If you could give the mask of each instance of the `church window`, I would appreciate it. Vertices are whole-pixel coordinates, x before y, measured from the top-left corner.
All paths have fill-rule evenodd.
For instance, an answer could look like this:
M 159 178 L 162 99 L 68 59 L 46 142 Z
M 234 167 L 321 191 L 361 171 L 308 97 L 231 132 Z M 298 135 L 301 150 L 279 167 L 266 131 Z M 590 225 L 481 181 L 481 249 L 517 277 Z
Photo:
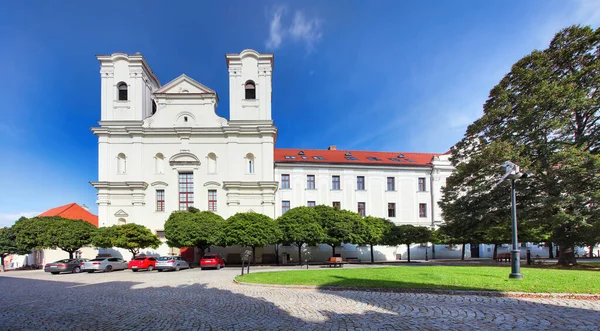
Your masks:
M 165 211 L 165 191 L 162 189 L 158 190 L 156 190 L 156 211 Z
M 245 99 L 256 99 L 256 90 L 255 83 L 252 81 L 248 81 L 245 85 Z
M 126 158 L 125 154 L 121 153 L 119 153 L 117 157 L 117 173 L 120 174 L 125 174 L 126 172 Z
M 246 156 L 247 164 L 247 168 L 248 174 L 253 174 L 255 170 L 255 159 L 253 154 L 252 153 L 248 153 Z
M 126 83 L 122 82 L 120 82 L 117 87 L 118 87 L 118 100 L 123 101 L 129 100 L 128 99 L 128 88 Z
M 179 173 L 179 210 L 187 211 L 189 207 L 193 207 L 194 196 L 193 177 L 193 173 Z
M 157 106 L 155 101 L 153 99 L 152 101 L 152 115 L 154 115 L 155 114 L 157 110 Z
M 184 116 L 184 122 L 187 122 L 188 121 L 188 117 L 186 116 Z
M 119 219 L 118 220 L 118 225 L 123 225 L 127 223 L 126 220 L 127 219 L 121 218 Z

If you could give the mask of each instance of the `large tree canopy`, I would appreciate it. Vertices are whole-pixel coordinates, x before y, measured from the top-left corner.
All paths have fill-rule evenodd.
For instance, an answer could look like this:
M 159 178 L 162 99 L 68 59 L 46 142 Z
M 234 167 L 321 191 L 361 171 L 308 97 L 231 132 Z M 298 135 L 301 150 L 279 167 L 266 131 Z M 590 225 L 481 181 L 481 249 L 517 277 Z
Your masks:
M 277 222 L 282 234 L 281 241 L 285 243 L 292 243 L 298 247 L 298 259 L 300 264 L 302 264 L 302 256 L 301 252 L 303 244 L 315 244 L 320 242 L 325 237 L 325 233 L 322 227 L 317 221 L 317 212 L 312 208 L 304 206 L 296 207 L 288 211 L 278 218 Z
M 370 246 L 371 263 L 374 263 L 374 245 L 384 244 L 386 235 L 388 235 L 392 228 L 394 227 L 394 223 L 389 220 L 383 218 L 379 218 L 370 216 L 366 216 L 361 219 L 360 234 L 360 244 L 366 244 Z
M 71 220 L 58 217 L 54 217 L 51 221 L 47 223 L 48 239 L 48 247 L 59 248 L 69 254 L 69 258 L 73 259 L 73 254 L 81 248 L 91 244 L 91 239 L 97 229 L 96 227 L 88 222 L 81 220 Z
M 447 222 L 489 228 L 502 224 L 503 220 L 510 217 L 510 198 L 508 184 L 492 189 L 499 176 L 497 166 L 508 159 L 535 174 L 535 178 L 518 181 L 517 199 L 519 220 L 525 227 L 538 230 L 532 232 L 559 244 L 561 252 L 559 263 L 574 263 L 573 247 L 590 241 L 583 236 L 599 221 L 600 174 L 600 125 L 598 121 L 600 102 L 600 29 L 594 30 L 589 27 L 572 26 L 561 31 L 556 35 L 547 49 L 533 52 L 514 64 L 510 72 L 492 89 L 485 105 L 483 116 L 468 127 L 464 137 L 452 150 L 452 161 L 456 169 L 448 179 L 440 205 Z
M 275 221 L 266 215 L 253 212 L 248 212 L 244 213 L 237 213 L 228 218 L 225 223 L 224 231 L 225 245 L 232 245 L 247 246 L 253 248 L 253 261 L 255 258 L 255 248 L 264 246 L 270 244 L 275 244 L 281 241 L 281 233 Z
M 317 220 L 325 232 L 325 236 L 322 241 L 322 242 L 332 247 L 332 255 L 335 255 L 335 248 L 343 243 L 362 243 L 362 239 L 360 235 L 361 231 L 361 217 L 356 213 L 345 210 L 341 210 L 325 205 L 319 205 L 314 208 L 317 213 Z
M 21 217 L 12 227 L 16 237 L 16 242 L 19 247 L 29 250 L 49 248 L 51 245 L 49 235 L 50 222 L 54 221 L 55 217 L 37 217 L 29 218 Z
M 92 245 L 103 248 L 109 248 L 116 247 L 126 249 L 132 253 L 132 259 L 139 253 L 141 249 L 148 248 L 158 248 L 162 243 L 156 234 L 152 234 L 151 230 L 142 225 L 131 223 L 121 225 L 114 225 L 110 227 L 102 227 L 97 230 L 95 235 L 92 238 Z
M 421 226 L 405 225 L 401 225 L 397 226 L 394 226 L 391 230 L 386 236 L 385 241 L 388 245 L 407 245 L 408 262 L 410 262 L 410 245 L 417 243 L 426 243 L 431 241 L 433 237 L 432 232 L 429 228 Z
M 209 211 L 200 211 L 194 208 L 190 208 L 190 211 L 176 211 L 172 212 L 164 226 L 167 243 L 170 247 L 199 247 L 202 257 L 206 249 L 215 245 L 222 245 L 224 238 L 223 225 L 224 227 L 224 219 L 219 215 Z

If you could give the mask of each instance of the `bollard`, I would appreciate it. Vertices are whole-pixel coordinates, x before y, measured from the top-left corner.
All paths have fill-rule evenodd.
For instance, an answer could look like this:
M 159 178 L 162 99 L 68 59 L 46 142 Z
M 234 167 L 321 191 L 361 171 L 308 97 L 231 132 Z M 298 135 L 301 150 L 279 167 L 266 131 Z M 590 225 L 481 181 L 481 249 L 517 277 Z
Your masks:
M 527 264 L 530 265 L 531 265 L 531 253 L 530 249 L 527 249 L 526 254 L 527 260 Z
M 242 258 L 242 267 L 241 274 L 243 277 L 244 273 L 244 261 Z
M 428 261 L 428 251 L 426 247 L 425 257 L 425 261 Z

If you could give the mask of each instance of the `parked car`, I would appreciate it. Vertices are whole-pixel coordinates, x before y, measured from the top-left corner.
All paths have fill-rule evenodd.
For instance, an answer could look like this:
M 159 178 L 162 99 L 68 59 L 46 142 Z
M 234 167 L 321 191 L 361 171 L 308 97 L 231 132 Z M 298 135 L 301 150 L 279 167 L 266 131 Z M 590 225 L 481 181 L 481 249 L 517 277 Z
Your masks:
M 66 259 L 60 260 L 50 263 L 45 264 L 44 269 L 45 272 L 49 272 L 52 274 L 58 274 L 62 272 L 79 273 L 81 270 L 81 265 L 85 262 L 90 260 L 86 259 L 80 258 L 82 259 Z
M 81 270 L 86 272 L 91 273 L 98 271 L 110 272 L 116 270 L 125 270 L 128 266 L 127 262 L 120 258 L 112 257 L 99 257 L 86 262 L 81 265 Z
M 218 270 L 223 267 L 225 267 L 225 261 L 217 254 L 208 254 L 203 257 L 200 261 L 200 266 L 203 271 L 206 268 L 214 268 Z
M 178 271 L 181 269 L 186 269 L 190 268 L 190 264 L 186 260 L 179 256 L 162 256 L 164 257 L 159 257 L 157 262 L 154 267 L 160 272 L 164 270 L 173 270 Z
M 134 272 L 136 272 L 141 269 L 145 269 L 148 271 L 153 271 L 157 262 L 157 258 L 150 256 L 139 256 L 130 261 L 128 265 L 128 269 L 130 269 Z

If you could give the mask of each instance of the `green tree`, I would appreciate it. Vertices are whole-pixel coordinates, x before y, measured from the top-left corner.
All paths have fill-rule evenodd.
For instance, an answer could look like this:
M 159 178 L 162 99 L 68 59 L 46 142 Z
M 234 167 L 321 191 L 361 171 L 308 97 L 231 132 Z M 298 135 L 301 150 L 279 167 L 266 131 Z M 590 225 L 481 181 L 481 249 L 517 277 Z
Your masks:
M 59 217 L 53 217 L 47 224 L 47 230 L 48 246 L 52 248 L 59 248 L 69 254 L 69 258 L 72 259 L 74 252 L 78 251 L 80 248 L 91 244 L 91 239 L 97 229 L 96 227 L 88 222 L 81 220 L 72 220 Z
M 361 243 L 362 241 L 360 234 L 360 225 L 361 221 L 360 216 L 356 213 L 345 210 L 339 210 L 333 207 L 323 205 L 319 205 L 314 208 L 318 215 L 317 220 L 325 232 L 325 236 L 321 242 L 324 243 L 332 247 L 332 256 L 335 256 L 335 248 L 343 243 Z
M 391 229 L 394 227 L 394 223 L 386 219 L 369 216 L 361 218 L 362 226 L 359 228 L 362 230 L 360 236 L 361 240 L 360 244 L 366 244 L 370 246 L 371 263 L 374 264 L 374 254 L 373 249 L 374 245 L 384 244 L 386 236 L 390 233 Z
M 599 84 L 600 30 L 587 27 L 573 26 L 558 32 L 546 50 L 536 50 L 514 64 L 510 72 L 492 89 L 484 107 L 484 115 L 468 127 L 464 137 L 452 151 L 452 160 L 455 170 L 448 180 L 440 206 L 450 222 L 460 222 L 465 228 L 470 221 L 488 223 L 485 217 L 486 212 L 499 212 L 509 219 L 510 197 L 508 184 L 492 189 L 499 176 L 496 169 L 503 161 L 510 160 L 535 174 L 535 178 L 518 181 L 517 208 L 520 226 L 529 227 L 539 234 L 549 234 L 548 239 L 560 245 L 559 265 L 576 263 L 573 253 L 574 246 L 584 244 L 586 231 L 594 227 L 598 219 L 600 177 L 600 161 L 598 155 L 600 148 L 600 123 L 597 116 L 600 103 Z
M 417 243 L 426 243 L 431 241 L 433 237 L 432 232 L 429 228 L 421 226 L 405 225 L 401 225 L 397 226 L 394 226 L 385 238 L 385 242 L 389 245 L 407 245 L 408 261 L 410 264 L 410 245 Z
M 252 259 L 254 263 L 255 260 L 255 251 L 256 247 L 261 247 L 270 244 L 275 244 L 281 241 L 281 233 L 275 221 L 266 215 L 253 212 L 248 212 L 244 213 L 237 213 L 226 220 L 224 228 L 224 241 L 226 245 L 235 245 L 251 247 L 253 252 Z
M 11 254 L 28 254 L 31 250 L 24 249 L 17 246 L 16 236 L 12 228 L 6 227 L 0 229 L 0 261 L 3 268 L 4 266 L 4 258 Z
M 312 208 L 301 206 L 289 210 L 277 219 L 277 223 L 281 232 L 281 241 L 285 243 L 292 243 L 298 247 L 298 259 L 301 266 L 302 264 L 302 255 L 301 253 L 303 244 L 315 244 L 320 242 L 325 236 L 325 232 L 317 221 L 317 212 Z
M 51 241 L 49 237 L 49 229 L 51 225 L 50 222 L 54 221 L 55 217 L 37 217 L 29 218 L 21 217 L 13 226 L 12 228 L 16 237 L 16 242 L 19 247 L 28 250 L 39 249 L 43 249 L 51 247 Z
M 135 258 L 141 249 L 150 248 L 158 248 L 162 243 L 156 234 L 153 234 L 149 229 L 142 225 L 131 223 L 121 225 L 114 225 L 110 227 L 102 227 L 97 230 L 95 235 L 92 238 L 92 245 L 103 248 L 108 248 L 117 247 L 125 249 L 132 253 L 132 258 Z
M 167 244 L 171 247 L 198 247 L 201 254 L 200 259 L 204 256 L 205 250 L 210 247 L 216 245 L 221 245 L 223 241 L 223 233 L 224 219 L 219 215 L 209 211 L 200 211 L 191 207 L 189 211 L 173 211 L 165 223 L 164 227 Z

